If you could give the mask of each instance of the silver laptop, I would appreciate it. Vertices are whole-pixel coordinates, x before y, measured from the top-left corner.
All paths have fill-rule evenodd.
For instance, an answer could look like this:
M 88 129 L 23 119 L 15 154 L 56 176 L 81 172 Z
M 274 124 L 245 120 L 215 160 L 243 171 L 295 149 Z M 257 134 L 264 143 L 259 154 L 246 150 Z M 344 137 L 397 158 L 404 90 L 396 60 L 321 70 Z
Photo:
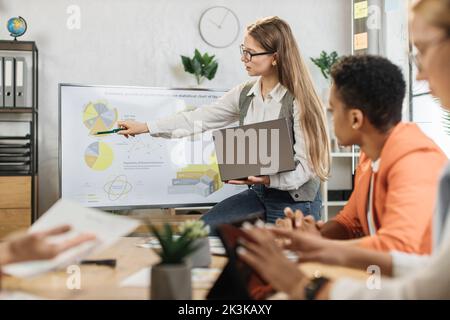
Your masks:
M 236 179 L 244 179 L 250 176 L 272 175 L 277 173 L 295 170 L 295 165 L 293 149 L 293 140 L 291 136 L 291 130 L 286 119 L 280 119 L 256 123 L 237 127 L 221 129 L 213 132 L 213 136 L 221 180 L 226 181 Z

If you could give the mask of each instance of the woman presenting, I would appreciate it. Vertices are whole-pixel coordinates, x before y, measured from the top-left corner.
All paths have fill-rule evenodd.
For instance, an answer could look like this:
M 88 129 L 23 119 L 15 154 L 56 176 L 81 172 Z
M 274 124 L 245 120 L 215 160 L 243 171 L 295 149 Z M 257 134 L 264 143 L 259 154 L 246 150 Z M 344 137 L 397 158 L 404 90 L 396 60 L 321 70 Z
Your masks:
M 229 180 L 229 184 L 248 184 L 249 189 L 226 199 L 216 205 L 201 218 L 211 227 L 211 233 L 215 234 L 215 226 L 221 223 L 227 223 L 261 213 L 267 222 L 273 223 L 278 218 L 282 218 L 284 208 L 300 209 L 305 215 L 311 215 L 320 220 L 321 199 L 320 192 L 320 181 L 327 178 L 329 171 L 330 157 L 324 108 L 315 90 L 308 70 L 301 56 L 290 27 L 286 22 L 277 17 L 267 17 L 249 25 L 244 36 L 244 42 L 241 46 L 241 59 L 250 77 L 259 77 L 254 81 L 243 83 L 232 89 L 211 105 L 189 112 L 185 112 L 152 122 L 143 123 L 135 121 L 119 121 L 118 125 L 125 129 L 118 133 L 125 136 L 148 133 L 154 136 L 169 138 L 179 138 L 212 129 L 222 128 L 239 120 L 241 124 L 250 124 L 284 117 L 292 127 L 294 135 L 294 154 L 296 170 L 267 176 L 249 177 L 245 180 Z

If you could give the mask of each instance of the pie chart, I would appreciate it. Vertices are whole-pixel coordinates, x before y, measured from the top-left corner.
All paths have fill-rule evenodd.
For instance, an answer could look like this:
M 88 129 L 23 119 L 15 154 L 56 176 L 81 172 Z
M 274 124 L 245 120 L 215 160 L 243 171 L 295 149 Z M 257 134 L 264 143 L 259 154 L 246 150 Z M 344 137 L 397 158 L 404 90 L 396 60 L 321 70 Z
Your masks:
M 106 101 L 98 101 L 96 102 L 89 102 L 85 107 L 83 113 L 83 122 L 86 127 L 90 130 L 91 135 L 95 134 L 99 131 L 107 131 L 112 129 L 118 117 L 117 113 L 117 109 L 109 107 Z
M 105 170 L 110 167 L 112 163 L 114 158 L 114 154 L 112 148 L 107 144 L 103 142 L 94 142 L 88 146 L 85 152 L 85 161 L 88 166 L 92 169 L 96 171 L 101 171 Z

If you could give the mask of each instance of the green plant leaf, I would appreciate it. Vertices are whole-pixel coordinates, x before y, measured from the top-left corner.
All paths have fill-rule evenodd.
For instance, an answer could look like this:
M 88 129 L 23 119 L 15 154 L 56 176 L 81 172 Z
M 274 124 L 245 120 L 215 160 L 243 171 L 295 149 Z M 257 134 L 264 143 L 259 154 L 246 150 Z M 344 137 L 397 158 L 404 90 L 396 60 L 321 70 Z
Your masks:
M 150 228 L 152 232 L 159 242 L 161 246 L 162 251 L 158 253 L 163 261 L 165 260 L 164 257 L 164 253 L 168 251 L 168 248 L 169 244 L 166 240 L 162 233 L 155 227 L 152 225 L 151 224 Z
M 197 60 L 200 64 L 201 65 L 205 64 L 204 63 L 203 57 L 202 56 L 198 49 L 195 49 L 194 55 L 194 59 L 192 60 Z
M 191 63 L 191 59 L 190 58 L 185 56 L 181 56 L 182 63 L 184 67 L 184 70 L 189 73 L 193 74 L 194 72 L 194 70 Z
M 208 53 L 205 53 L 203 56 L 203 61 L 205 66 L 208 66 L 214 58 L 214 54 L 213 56 L 209 56 Z
M 335 50 L 329 54 L 322 50 L 318 58 L 310 58 L 313 63 L 319 68 L 324 78 L 328 80 L 331 73 L 331 69 L 333 65 L 337 62 L 339 58 L 338 54 Z
M 175 264 L 182 263 L 185 258 L 193 252 L 198 249 L 199 246 L 193 244 L 194 240 L 188 236 L 190 229 L 185 230 L 178 238 L 174 238 L 173 230 L 170 225 L 166 223 L 161 231 L 157 229 L 151 225 L 150 228 L 152 232 L 158 240 L 161 246 L 161 249 L 158 253 L 161 258 L 161 263 L 166 264 Z
M 194 59 L 191 61 L 193 69 L 195 75 L 201 75 L 202 71 L 202 66 L 200 62 L 198 60 Z
M 212 80 L 215 76 L 216 73 L 218 69 L 218 64 L 217 62 L 213 62 L 206 67 L 204 71 L 204 75 L 208 80 Z
M 215 76 L 218 68 L 218 64 L 215 60 L 215 55 L 211 55 L 207 53 L 205 53 L 202 55 L 198 49 L 195 49 L 193 59 L 185 56 L 181 56 L 185 71 L 194 75 L 199 85 L 205 76 L 208 80 L 212 80 Z

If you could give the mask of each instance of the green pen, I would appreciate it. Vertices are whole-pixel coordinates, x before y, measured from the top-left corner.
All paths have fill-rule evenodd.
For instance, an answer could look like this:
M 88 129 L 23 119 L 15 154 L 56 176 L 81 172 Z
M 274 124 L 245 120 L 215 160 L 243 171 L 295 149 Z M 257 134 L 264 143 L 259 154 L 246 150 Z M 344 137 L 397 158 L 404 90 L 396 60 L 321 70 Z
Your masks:
M 117 128 L 112 130 L 106 131 L 100 131 L 96 133 L 96 135 L 107 134 L 117 133 L 118 132 L 122 130 L 125 130 L 125 128 Z

